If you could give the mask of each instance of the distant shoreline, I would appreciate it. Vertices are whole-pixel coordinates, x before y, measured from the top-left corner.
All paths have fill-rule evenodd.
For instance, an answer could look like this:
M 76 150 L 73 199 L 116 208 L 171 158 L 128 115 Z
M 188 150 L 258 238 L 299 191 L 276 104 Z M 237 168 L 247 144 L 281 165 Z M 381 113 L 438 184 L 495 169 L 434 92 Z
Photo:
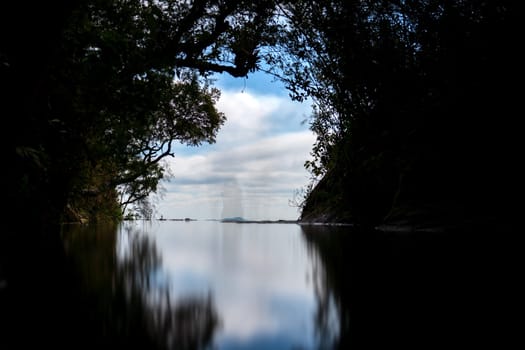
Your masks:
M 153 220 L 157 221 L 177 221 L 181 222 L 198 221 L 211 221 L 223 223 L 228 223 L 251 224 L 275 224 L 273 223 L 282 224 L 303 224 L 298 220 L 284 220 L 280 219 L 276 220 L 256 220 L 234 219 L 192 219 L 188 218 L 180 219 L 172 219 L 161 218 Z
M 219 220 L 219 222 L 224 223 L 231 223 L 246 224 L 244 223 L 251 224 L 272 224 L 276 223 L 281 224 L 297 224 L 300 222 L 297 220 L 243 220 L 239 221 L 233 220 Z
M 326 222 L 316 222 L 296 220 L 287 220 L 283 219 L 271 220 L 252 220 L 235 218 L 229 219 L 192 219 L 188 218 L 182 219 L 181 218 L 173 219 L 160 218 L 158 219 L 153 219 L 156 221 L 176 221 L 180 222 L 201 221 L 208 221 L 223 223 L 249 224 L 291 224 L 306 225 L 329 226 L 355 226 L 350 223 Z

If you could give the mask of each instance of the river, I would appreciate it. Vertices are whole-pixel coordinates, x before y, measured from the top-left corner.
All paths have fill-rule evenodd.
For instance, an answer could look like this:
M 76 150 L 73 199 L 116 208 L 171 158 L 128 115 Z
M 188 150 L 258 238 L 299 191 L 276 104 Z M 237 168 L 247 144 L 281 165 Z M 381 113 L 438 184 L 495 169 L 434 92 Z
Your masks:
M 333 349 L 394 347 L 427 349 L 488 343 L 498 335 L 499 294 L 492 294 L 495 282 L 504 285 L 505 275 L 494 271 L 496 265 L 487 255 L 486 246 L 456 234 L 428 233 L 393 233 L 357 230 L 347 226 L 332 226 L 286 224 L 226 223 L 215 221 L 138 221 L 106 226 L 72 225 L 63 227 L 61 244 L 65 259 L 51 266 L 47 261 L 35 259 L 21 271 L 17 294 L 8 294 L 18 282 L 4 281 L 0 295 L 5 314 L 1 327 L 10 340 L 20 342 L 15 348 L 23 348 L 38 339 L 39 344 L 56 345 L 67 344 L 76 349 L 126 349 L 132 348 L 157 349 Z M 496 257 L 497 248 L 492 246 L 492 256 Z

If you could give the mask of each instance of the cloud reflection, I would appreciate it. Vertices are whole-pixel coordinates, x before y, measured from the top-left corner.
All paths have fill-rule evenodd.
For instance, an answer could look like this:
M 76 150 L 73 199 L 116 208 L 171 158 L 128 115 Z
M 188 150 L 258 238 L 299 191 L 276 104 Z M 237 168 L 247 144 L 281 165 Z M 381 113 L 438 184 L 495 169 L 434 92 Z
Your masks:
M 221 329 L 217 336 L 218 347 L 227 343 L 246 344 L 261 336 L 267 339 L 286 336 L 287 342 L 311 348 L 314 341 L 312 332 L 315 307 L 315 295 L 307 277 L 311 272 L 311 267 L 300 236 L 300 227 L 293 225 L 245 225 L 210 222 L 193 222 L 185 226 L 180 222 L 169 222 L 162 224 L 157 233 L 157 242 L 164 252 L 164 267 L 172 279 L 172 295 L 181 298 L 188 295 L 205 293 L 208 289 L 212 291 L 221 319 Z

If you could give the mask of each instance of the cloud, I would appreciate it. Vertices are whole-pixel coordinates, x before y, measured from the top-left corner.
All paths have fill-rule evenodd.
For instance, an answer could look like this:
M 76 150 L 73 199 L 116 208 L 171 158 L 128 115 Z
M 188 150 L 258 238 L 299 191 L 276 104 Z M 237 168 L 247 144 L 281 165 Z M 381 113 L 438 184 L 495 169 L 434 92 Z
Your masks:
M 308 184 L 309 175 L 304 167 L 304 162 L 310 158 L 310 153 L 315 138 L 313 134 L 302 122 L 308 112 L 308 106 L 290 101 L 288 97 L 268 94 L 260 95 L 249 92 L 236 92 L 224 90 L 217 105 L 218 109 L 225 113 L 227 121 L 218 134 L 216 143 L 210 146 L 188 150 L 181 147 L 176 149 L 176 157 L 168 160 L 174 178 L 170 182 L 163 184 L 167 191 L 159 211 L 164 217 L 171 218 L 189 217 L 196 218 L 221 218 L 225 215 L 232 216 L 243 216 L 248 219 L 296 219 L 298 215 L 297 208 L 290 207 L 288 203 L 292 199 L 294 191 Z M 225 206 L 238 210 L 225 210 Z M 238 192 L 236 196 L 231 195 L 234 191 Z
M 257 96 L 247 93 L 224 91 L 217 104 L 218 109 L 226 114 L 228 122 L 223 128 L 219 136 L 222 141 L 236 136 L 235 140 L 249 140 L 251 137 L 267 130 L 269 126 L 265 121 L 270 115 L 278 110 L 281 100 L 275 96 Z
M 217 104 L 217 108 L 226 115 L 227 121 L 219 132 L 217 139 L 217 143 L 221 149 L 227 147 L 233 144 L 240 143 L 249 142 L 262 137 L 266 137 L 278 133 L 284 133 L 292 131 L 297 131 L 307 129 L 300 124 L 309 115 L 310 107 L 306 104 L 301 104 L 291 101 L 288 97 L 265 94 L 256 94 L 248 92 L 236 92 L 227 90 L 222 92 L 221 97 Z

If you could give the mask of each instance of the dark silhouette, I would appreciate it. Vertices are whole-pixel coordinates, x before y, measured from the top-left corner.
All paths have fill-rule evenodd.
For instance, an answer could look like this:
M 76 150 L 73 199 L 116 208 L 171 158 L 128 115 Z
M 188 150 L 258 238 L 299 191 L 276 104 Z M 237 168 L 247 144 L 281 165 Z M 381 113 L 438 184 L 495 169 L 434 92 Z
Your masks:
M 226 117 L 214 107 L 220 92 L 211 86 L 209 74 L 225 72 L 236 77 L 243 77 L 257 68 L 257 46 L 266 44 L 269 35 L 272 1 L 251 2 L 226 1 L 216 8 L 207 1 L 180 2 L 106 1 L 76 0 L 47 4 L 37 1 L 2 6 L 0 17 L 0 95 L 2 99 L 2 114 L 7 122 L 2 139 L 7 167 L 2 176 L 7 188 L 8 217 L 19 219 L 27 219 L 40 225 L 55 224 L 65 219 L 65 214 L 75 212 L 80 217 L 95 220 L 120 219 L 126 206 L 143 205 L 149 193 L 156 192 L 159 182 L 166 174 L 162 159 L 173 156 L 173 144 L 178 143 L 197 146 L 204 142 L 212 143 Z
M 315 178 L 313 190 L 307 193 L 302 214 L 302 221 L 341 221 L 373 226 L 384 222 L 415 227 L 430 226 L 447 228 L 451 226 L 509 222 L 517 216 L 515 190 L 520 184 L 517 171 L 519 129 L 516 111 L 520 109 L 519 75 L 522 70 L 518 50 L 520 20 L 516 4 L 510 1 L 327 1 L 301 2 L 288 6 L 286 13 L 292 24 L 290 31 L 283 34 L 284 59 L 275 58 L 287 74 L 286 80 L 294 97 L 301 100 L 308 96 L 313 98 L 315 107 L 310 127 L 318 136 L 312 152 L 314 158 L 306 164 Z M 289 61 L 304 62 L 295 65 Z
M 398 233 L 375 231 L 364 231 L 346 227 L 312 226 L 304 225 L 302 229 L 311 254 L 317 258 L 314 280 L 318 298 L 317 320 L 321 342 L 332 344 L 338 349 L 374 349 L 383 348 L 428 349 L 488 347 L 497 348 L 512 347 L 519 334 L 516 322 L 512 317 L 519 297 L 518 284 L 514 278 L 520 274 L 517 256 L 507 255 L 507 247 L 499 241 L 495 241 L 492 236 L 503 232 L 456 232 L 447 234 L 439 233 Z M 337 327 L 327 325 L 327 320 L 335 316 L 338 322 Z M 334 328 L 339 330 L 334 336 Z
M 100 225 L 95 227 L 74 225 L 63 229 L 64 243 L 63 254 L 54 253 L 56 262 L 50 262 L 48 256 L 50 247 L 39 246 L 45 253 L 32 250 L 36 260 L 19 259 L 17 274 L 8 280 L 10 284 L 0 299 L 2 308 L 0 317 L 2 333 L 0 340 L 3 349 L 27 348 L 41 345 L 80 349 L 126 349 L 133 348 L 156 349 L 202 349 L 210 346 L 219 324 L 219 317 L 215 308 L 212 295 L 204 296 L 190 296 L 173 302 L 167 287 L 159 287 L 151 277 L 160 266 L 161 260 L 155 247 L 147 237 L 134 230 L 119 233 L 127 238 L 126 253 L 117 254 L 118 234 L 116 225 Z M 36 262 L 40 265 L 22 265 L 24 261 Z

